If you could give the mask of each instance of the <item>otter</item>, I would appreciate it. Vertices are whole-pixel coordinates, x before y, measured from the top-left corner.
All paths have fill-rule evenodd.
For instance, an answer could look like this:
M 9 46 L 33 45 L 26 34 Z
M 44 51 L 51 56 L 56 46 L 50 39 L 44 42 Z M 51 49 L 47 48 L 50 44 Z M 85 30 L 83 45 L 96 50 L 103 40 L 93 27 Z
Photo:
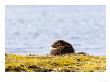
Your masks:
M 53 46 L 53 48 L 50 53 L 50 54 L 54 56 L 59 55 L 65 54 L 68 53 L 75 53 L 75 51 L 71 44 L 63 40 L 58 40 L 54 42 L 51 46 L 52 48 Z

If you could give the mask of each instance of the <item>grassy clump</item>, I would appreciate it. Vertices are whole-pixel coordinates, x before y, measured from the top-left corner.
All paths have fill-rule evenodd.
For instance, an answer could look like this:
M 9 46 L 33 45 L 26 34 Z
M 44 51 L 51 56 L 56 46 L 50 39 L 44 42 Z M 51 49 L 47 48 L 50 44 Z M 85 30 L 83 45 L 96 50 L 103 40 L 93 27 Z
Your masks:
M 71 53 L 73 54 L 66 54 L 63 56 L 24 56 L 13 54 L 6 54 L 5 57 L 5 71 L 8 72 L 104 72 L 106 69 L 106 57 L 104 56 L 92 56 L 85 54 L 77 54 Z

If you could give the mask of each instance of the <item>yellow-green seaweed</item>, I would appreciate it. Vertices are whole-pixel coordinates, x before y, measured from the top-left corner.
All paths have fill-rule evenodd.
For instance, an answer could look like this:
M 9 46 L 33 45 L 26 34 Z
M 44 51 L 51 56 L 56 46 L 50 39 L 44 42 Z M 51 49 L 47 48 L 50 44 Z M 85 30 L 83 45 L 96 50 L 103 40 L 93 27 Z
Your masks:
M 70 54 L 66 54 L 62 56 L 54 56 L 46 55 L 42 56 L 38 55 L 30 55 L 26 56 L 14 54 L 5 54 L 5 71 L 8 72 L 102 72 L 106 71 L 106 56 L 97 56 L 85 54 L 78 54 L 72 53 Z

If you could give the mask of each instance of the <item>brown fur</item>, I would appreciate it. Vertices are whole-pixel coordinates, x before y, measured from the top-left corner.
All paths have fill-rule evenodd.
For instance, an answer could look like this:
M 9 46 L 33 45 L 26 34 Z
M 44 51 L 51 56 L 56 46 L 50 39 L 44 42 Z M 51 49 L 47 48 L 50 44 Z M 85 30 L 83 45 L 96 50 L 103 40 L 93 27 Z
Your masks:
M 55 55 L 53 56 L 60 55 L 68 53 L 74 53 L 75 51 L 71 44 L 63 40 L 58 40 L 54 42 L 51 46 L 51 47 L 55 48 L 51 50 L 50 54 Z

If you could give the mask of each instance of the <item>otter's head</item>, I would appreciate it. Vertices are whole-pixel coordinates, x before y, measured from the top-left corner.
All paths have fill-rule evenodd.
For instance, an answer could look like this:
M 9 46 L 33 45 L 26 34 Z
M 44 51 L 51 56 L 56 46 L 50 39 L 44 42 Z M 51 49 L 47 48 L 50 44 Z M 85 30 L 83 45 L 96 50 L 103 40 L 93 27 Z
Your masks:
M 70 44 L 63 40 L 58 40 L 54 42 L 51 46 L 51 47 L 56 48 L 60 47 L 61 46 L 68 45 Z

